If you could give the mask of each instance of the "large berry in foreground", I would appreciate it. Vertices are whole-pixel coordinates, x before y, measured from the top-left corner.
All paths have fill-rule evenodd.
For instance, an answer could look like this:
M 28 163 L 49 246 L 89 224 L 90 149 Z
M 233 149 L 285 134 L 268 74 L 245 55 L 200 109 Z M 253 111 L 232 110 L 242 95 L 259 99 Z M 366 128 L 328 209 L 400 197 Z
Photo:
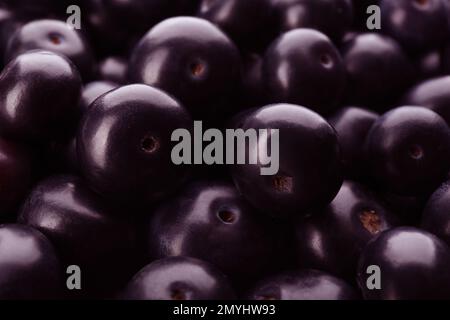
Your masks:
M 264 216 L 255 211 L 239 193 L 232 184 L 224 182 L 196 182 L 189 185 L 175 198 L 162 205 L 152 214 L 148 228 L 147 242 L 150 255 L 157 259 L 169 256 L 188 256 L 198 258 L 216 265 L 238 285 L 243 286 L 254 281 L 270 272 L 275 265 L 282 269 L 282 261 L 278 258 L 283 248 L 280 235 L 275 224 Z
M 183 166 L 176 166 L 171 159 L 172 146 L 171 137 L 173 131 L 180 128 L 191 129 L 192 121 L 186 110 L 173 98 L 162 91 L 146 85 L 137 84 L 122 87 L 104 94 L 91 105 L 82 122 L 78 133 L 77 142 L 78 155 L 82 171 L 90 186 L 96 191 L 115 200 L 123 200 L 151 202 L 156 200 L 177 188 L 187 176 L 187 168 Z
M 178 99 L 189 109 L 197 115 L 203 116 L 209 112 L 210 105 L 231 94 L 239 83 L 240 58 L 238 50 L 229 38 L 219 29 L 208 21 L 202 19 L 190 17 L 175 17 L 163 21 L 150 30 L 141 40 L 133 51 L 129 65 L 129 77 L 132 82 L 144 83 L 164 90 L 173 95 Z
M 277 172 L 268 172 L 264 176 L 262 169 L 269 166 L 258 160 L 255 164 L 250 163 L 233 165 L 231 171 L 236 186 L 252 205 L 261 210 L 278 217 L 289 217 L 302 215 L 307 213 L 314 208 L 326 206 L 336 195 L 342 183 L 338 141 L 334 129 L 318 114 L 301 106 L 286 104 L 275 104 L 258 109 L 243 116 L 238 126 L 245 131 L 249 129 L 278 129 L 279 160 L 276 156 L 276 151 L 272 148 L 272 167 L 276 168 L 276 159 L 279 165 Z M 269 131 L 267 135 L 259 135 L 258 148 L 245 148 L 246 155 L 251 155 L 248 159 L 253 158 L 258 158 L 257 151 L 262 148 L 271 148 L 271 144 L 277 142 Z

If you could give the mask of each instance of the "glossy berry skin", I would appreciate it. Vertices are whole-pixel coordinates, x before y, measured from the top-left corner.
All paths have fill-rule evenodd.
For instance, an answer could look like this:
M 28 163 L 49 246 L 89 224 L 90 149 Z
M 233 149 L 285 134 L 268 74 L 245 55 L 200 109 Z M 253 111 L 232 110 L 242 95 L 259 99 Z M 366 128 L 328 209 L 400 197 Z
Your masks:
M 449 212 L 450 204 L 450 186 L 448 182 L 446 182 L 439 187 L 431 196 L 428 201 L 423 212 L 422 217 L 421 227 L 426 230 L 435 235 L 441 239 L 449 245 L 450 245 L 450 231 L 448 227 L 450 222 L 450 216 Z
M 412 79 L 413 73 L 412 64 L 401 48 L 395 41 L 388 37 L 379 34 L 371 33 L 364 33 L 356 36 L 351 40 L 345 43 L 343 47 L 343 59 L 347 75 L 348 82 L 347 101 L 354 104 L 361 104 L 369 106 L 387 105 L 393 100 L 397 98 L 407 87 Z
M 366 158 L 370 165 L 372 178 L 382 187 L 396 194 L 412 196 L 432 192 L 445 178 L 449 168 L 450 154 L 450 130 L 443 118 L 436 113 L 428 109 L 420 107 L 410 107 L 406 106 L 393 109 L 378 119 L 371 128 L 366 141 Z
M 434 111 L 440 115 L 450 124 L 450 110 L 449 106 L 450 102 L 450 93 L 448 89 L 450 85 L 450 76 L 442 76 L 420 82 L 409 90 L 402 99 L 402 103 L 406 105 L 416 105 L 428 108 Z
M 6 135 L 28 140 L 47 140 L 66 135 L 77 122 L 79 111 L 77 107 L 81 89 L 81 79 L 74 65 L 64 57 L 56 54 L 44 51 L 34 51 L 20 55 L 9 63 L 2 72 L 0 78 L 0 130 Z
M 358 300 L 358 293 L 349 285 L 344 281 L 331 275 L 325 273 L 321 271 L 308 269 L 286 272 L 261 281 L 257 285 L 248 295 L 248 300 Z
M 120 57 L 115 56 L 111 56 L 104 59 L 99 63 L 98 69 L 99 75 L 102 80 L 121 84 L 125 84 L 127 81 L 127 61 Z
M 262 45 L 270 43 L 273 34 L 272 30 L 274 14 L 273 13 L 274 8 L 269 0 L 249 0 L 245 1 L 235 0 L 203 0 L 201 3 L 198 16 L 210 21 L 224 31 L 241 47 L 252 49 L 258 48 Z
M 49 240 L 40 232 L 30 227 L 16 224 L 7 224 L 5 225 L 0 225 L 0 300 L 6 300 L 45 299 L 60 298 L 60 289 L 62 288 L 63 282 L 60 263 L 53 247 Z
M 371 191 L 359 183 L 346 181 L 333 201 L 325 208 L 316 213 L 297 222 L 295 228 L 296 257 L 298 265 L 322 270 L 346 279 L 353 280 L 360 254 L 368 241 L 374 238 L 381 232 L 389 229 L 396 225 L 398 220 Z
M 80 108 L 83 113 L 87 111 L 92 102 L 93 102 L 99 97 L 105 93 L 112 90 L 120 86 L 116 83 L 105 81 L 95 81 L 89 83 L 85 85 L 82 91 L 80 102 Z
M 115 286 L 127 280 L 134 270 L 133 261 L 136 257 L 134 251 L 136 246 L 135 231 L 133 224 L 127 219 L 116 217 L 122 213 L 116 212 L 105 204 L 105 200 L 89 190 L 85 184 L 80 178 L 72 176 L 53 176 L 39 183 L 25 201 L 18 217 L 19 222 L 37 229 L 47 236 L 54 245 L 62 260 L 67 265 L 75 264 L 79 266 L 83 274 L 83 290 L 88 292 L 104 290 L 111 285 Z
M 32 157 L 31 152 L 27 150 L 24 146 L 14 142 L 6 140 L 2 138 L 0 142 L 0 217 L 6 214 L 12 213 L 17 207 L 25 196 L 32 182 Z
M 125 289 L 122 298 L 126 300 L 230 300 L 235 299 L 235 295 L 226 277 L 217 269 L 213 266 L 207 263 L 197 259 L 185 257 L 170 257 L 168 258 L 156 261 L 148 265 L 138 272 L 129 283 Z
M 272 43 L 265 55 L 263 66 L 263 79 L 266 84 L 267 95 L 271 102 L 290 103 L 302 105 L 321 113 L 330 112 L 341 97 L 345 84 L 345 70 L 339 53 L 327 36 L 315 30 L 309 29 L 296 29 L 283 34 Z
M 340 40 L 345 33 L 350 29 L 353 21 L 353 5 L 351 0 L 336 0 L 332 1 L 326 0 L 278 0 L 277 5 L 278 25 L 281 31 L 287 31 L 299 28 L 308 28 L 315 29 L 322 32 L 334 40 Z
M 187 177 L 189 168 L 185 166 L 176 166 L 171 159 L 171 152 L 175 142 L 170 141 L 173 130 L 184 128 L 190 130 L 192 126 L 192 121 L 186 110 L 173 98 L 162 91 L 143 84 L 136 84 L 122 87 L 104 94 L 93 103 L 81 122 L 77 138 L 77 144 L 78 156 L 83 174 L 92 188 L 101 194 L 117 201 L 152 202 L 159 199 L 177 188 Z
M 358 282 L 365 299 L 376 300 L 409 300 L 450 299 L 450 271 L 448 267 L 450 263 L 450 251 L 446 244 L 431 234 L 412 227 L 401 227 L 384 232 L 368 244 L 364 250 L 359 262 L 358 273 Z M 380 266 L 381 274 L 381 290 L 369 290 L 366 285 L 367 279 L 371 274 L 366 272 L 370 265 Z
M 363 108 L 355 107 L 346 107 L 341 109 L 329 118 L 329 123 L 333 126 L 337 133 L 341 154 L 341 158 L 345 174 L 347 177 L 356 178 L 363 177 L 367 174 L 366 162 L 364 158 L 364 145 L 366 137 L 372 125 L 380 117 L 377 113 Z
M 395 39 L 408 51 L 412 53 L 416 53 L 439 47 L 444 44 L 449 33 L 448 26 L 446 0 L 399 0 L 395 1 L 385 0 L 380 0 L 382 31 Z
M 278 218 L 294 217 L 304 215 L 314 208 L 326 206 L 338 192 L 342 182 L 339 149 L 336 132 L 321 116 L 314 112 L 301 106 L 286 104 L 274 104 L 246 113 L 237 125 L 245 131 L 250 128 L 259 129 L 279 129 L 279 171 L 273 175 L 261 175 L 261 168 L 268 167 L 261 164 L 236 164 L 231 167 L 231 174 L 237 187 L 253 206 Z M 271 138 L 261 136 L 257 144 L 270 146 Z M 250 152 L 257 152 L 255 148 L 251 148 Z M 245 151 L 248 155 L 248 146 Z
M 281 268 L 281 260 L 278 256 L 282 248 L 282 238 L 276 230 L 276 225 L 252 208 L 232 184 L 225 182 L 211 182 L 201 181 L 190 184 L 175 198 L 168 201 L 152 213 L 148 227 L 147 240 L 149 254 L 154 258 L 162 258 L 170 256 L 187 256 L 197 258 L 211 263 L 231 278 L 236 286 L 244 286 L 267 274 L 276 265 Z
M 129 76 L 131 82 L 143 83 L 157 87 L 175 96 L 195 115 L 203 116 L 207 112 L 211 105 L 233 92 L 234 87 L 239 84 L 240 57 L 237 49 L 228 37 L 218 28 L 206 20 L 190 17 L 176 17 L 165 20 L 157 25 L 146 34 L 134 50 L 129 65 Z
M 50 20 L 38 20 L 32 21 L 24 25 L 16 31 L 9 41 L 5 55 L 6 61 L 10 61 L 19 55 L 27 51 L 39 49 L 57 53 L 65 56 L 73 62 L 82 76 L 84 80 L 88 80 L 92 75 L 94 67 L 94 58 L 88 43 L 80 33 L 74 29 L 70 28 L 64 21 Z

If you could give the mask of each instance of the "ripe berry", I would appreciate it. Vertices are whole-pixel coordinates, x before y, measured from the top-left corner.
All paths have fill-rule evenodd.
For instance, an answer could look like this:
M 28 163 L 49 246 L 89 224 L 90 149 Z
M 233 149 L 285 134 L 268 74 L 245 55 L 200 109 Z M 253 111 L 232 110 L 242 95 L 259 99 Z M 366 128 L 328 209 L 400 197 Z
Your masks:
M 436 113 L 428 109 L 420 107 L 410 107 L 406 106 L 391 110 L 377 120 L 372 127 L 367 137 L 366 146 L 366 158 L 369 163 L 373 179 L 382 187 L 394 193 L 402 195 L 411 195 L 426 194 L 433 191 L 444 180 L 449 169 L 450 161 L 450 130 L 443 118 Z
M 450 250 L 446 244 L 427 232 L 412 227 L 401 227 L 384 232 L 367 244 L 361 256 L 358 269 L 358 279 L 359 285 L 365 299 L 376 300 L 406 300 L 429 299 L 450 299 L 450 271 L 448 267 L 450 263 Z M 377 289 L 370 290 L 367 284 L 373 284 L 373 280 L 369 279 L 373 273 L 368 271 L 368 266 L 378 266 L 380 272 L 379 276 L 381 286 Z
M 94 292 L 98 293 L 116 287 L 128 279 L 134 269 L 133 259 L 137 256 L 134 252 L 135 246 L 135 231 L 132 223 L 128 220 L 116 216 L 122 212 L 116 212 L 105 204 L 105 200 L 89 190 L 81 179 L 71 176 L 55 176 L 40 182 L 33 190 L 24 203 L 17 221 L 37 229 L 48 237 L 55 247 L 65 265 L 76 265 L 81 268 L 83 279 L 83 290 L 90 293 Z
M 0 225 L 0 299 L 14 300 L 43 299 L 50 299 L 60 297 L 60 290 L 63 284 L 61 270 L 61 266 L 52 245 L 45 236 L 38 231 L 30 227 L 16 224 Z
M 174 144 L 171 140 L 171 135 L 174 130 L 182 128 L 190 130 L 192 126 L 192 121 L 186 110 L 174 99 L 162 91 L 143 84 L 136 84 L 118 88 L 103 95 L 92 104 L 81 122 L 77 138 L 78 157 L 81 169 L 90 186 L 96 191 L 117 201 L 137 204 L 151 202 L 171 193 L 187 178 L 189 169 L 185 166 L 176 166 L 171 159 L 171 152 Z
M 265 55 L 263 66 L 263 79 L 266 86 L 268 97 L 271 102 L 288 103 L 303 105 L 316 111 L 322 113 L 330 112 L 339 101 L 343 93 L 345 85 L 345 71 L 340 54 L 327 36 L 313 29 L 296 29 L 283 34 L 272 43 Z
M 68 134 L 78 121 L 78 104 L 81 88 L 81 79 L 74 65 L 64 57 L 56 54 L 44 51 L 34 51 L 20 55 L 14 59 L 5 67 L 0 76 L 0 131 L 4 134 L 22 139 L 46 141 L 55 139 Z
M 213 266 L 200 260 L 186 257 L 172 257 L 156 261 L 148 265 L 138 272 L 129 283 L 125 289 L 122 297 L 127 300 L 231 300 L 236 297 L 226 277 L 218 270 Z
M 315 208 L 325 206 L 334 198 L 342 183 L 339 149 L 336 133 L 332 127 L 318 114 L 301 106 L 286 104 L 275 104 L 248 112 L 240 119 L 236 125 L 245 131 L 249 129 L 265 129 L 270 128 L 279 130 L 279 171 L 273 175 L 262 175 L 261 171 L 265 166 L 260 162 L 256 164 L 236 164 L 231 166 L 231 174 L 238 189 L 249 201 L 255 207 L 277 217 L 293 217 L 306 214 Z M 258 145 L 271 146 L 270 135 L 259 137 Z M 250 148 L 249 150 L 245 150 L 246 154 L 258 158 L 258 148 Z
M 65 56 L 71 60 L 76 66 L 85 81 L 92 77 L 94 66 L 94 58 L 88 43 L 81 33 L 74 29 L 69 27 L 65 22 L 57 20 L 34 20 L 24 25 L 16 31 L 8 43 L 6 54 L 6 61 L 9 61 L 21 54 L 27 51 L 39 49 L 57 53 Z
M 445 43 L 449 34 L 448 26 L 446 0 L 398 0 L 394 1 L 388 0 L 380 0 L 382 31 L 389 35 L 398 41 L 404 48 L 413 53 L 422 52 L 428 49 L 438 48 Z
M 236 189 L 231 184 L 224 182 L 205 182 L 191 183 L 175 198 L 161 205 L 150 217 L 147 240 L 149 254 L 154 258 L 162 258 L 170 256 L 188 256 L 204 260 L 218 266 L 224 273 L 230 277 L 236 286 L 243 287 L 264 276 L 275 267 L 279 268 L 283 267 L 281 252 L 284 248 L 281 235 L 277 229 L 277 225 L 253 209 Z
M 210 105 L 216 103 L 229 94 L 239 85 L 240 75 L 240 59 L 238 50 L 228 37 L 218 28 L 206 20 L 190 17 L 175 17 L 163 21 L 150 30 L 141 40 L 133 51 L 129 66 L 129 77 L 132 82 L 144 83 L 164 90 L 178 98 L 194 115 L 204 117 L 209 111 Z
M 358 183 L 346 181 L 333 201 L 325 208 L 304 219 L 298 221 L 295 228 L 295 236 L 297 263 L 302 266 L 319 269 L 349 280 L 353 280 L 356 269 L 358 259 L 367 242 L 379 235 L 382 231 L 390 229 L 397 224 L 397 219 L 370 190 Z

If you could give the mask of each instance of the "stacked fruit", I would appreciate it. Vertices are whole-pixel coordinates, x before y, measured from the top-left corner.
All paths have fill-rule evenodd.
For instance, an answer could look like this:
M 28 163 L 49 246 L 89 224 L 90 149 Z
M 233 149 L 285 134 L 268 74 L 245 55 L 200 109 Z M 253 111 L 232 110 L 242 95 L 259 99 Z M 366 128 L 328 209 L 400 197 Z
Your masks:
M 0 299 L 97 298 L 190 300 L 195 299 L 242 299 L 265 300 L 310 299 L 450 299 L 450 117 L 450 1 L 444 0 L 80 0 L 0 0 L 0 54 L 3 68 L 0 81 Z M 215 132 L 278 129 L 277 170 L 273 175 L 260 174 L 265 165 L 262 161 L 179 164 L 173 161 L 174 133 L 179 130 L 195 135 L 194 119 Z M 246 159 L 258 158 L 260 144 L 244 152 Z M 368 27 L 368 19 L 378 19 L 381 29 Z M 225 147 L 224 153 L 239 151 Z M 74 28 L 77 18 L 81 29 Z

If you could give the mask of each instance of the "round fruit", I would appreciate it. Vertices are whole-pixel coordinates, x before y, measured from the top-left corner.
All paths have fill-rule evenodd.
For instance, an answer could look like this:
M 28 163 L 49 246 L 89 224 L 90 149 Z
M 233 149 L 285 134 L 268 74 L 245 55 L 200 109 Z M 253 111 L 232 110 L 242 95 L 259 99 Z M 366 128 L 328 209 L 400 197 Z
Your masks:
M 160 88 L 175 96 L 193 113 L 201 116 L 208 112 L 209 107 L 234 90 L 239 83 L 240 69 L 240 59 L 238 50 L 228 37 L 218 28 L 206 20 L 190 17 L 175 17 L 163 21 L 150 30 L 141 40 L 133 52 L 129 65 L 129 77 L 132 82 L 143 83 Z
M 92 76 L 94 69 L 94 57 L 88 44 L 80 32 L 68 26 L 65 22 L 57 20 L 34 20 L 24 25 L 16 31 L 9 41 L 5 55 L 6 61 L 10 61 L 19 55 L 27 51 L 39 49 L 57 53 L 65 56 L 71 60 L 77 67 L 84 80 L 88 80 Z
M 297 263 L 302 266 L 319 269 L 349 280 L 353 280 L 356 270 L 357 262 L 362 250 L 369 240 L 373 239 L 381 232 L 391 228 L 397 224 L 397 218 L 364 186 L 354 182 L 346 181 L 333 201 L 324 209 L 315 214 L 298 221 L 295 230 L 295 236 Z
M 187 178 L 189 168 L 183 165 L 178 166 L 172 163 L 171 152 L 175 143 L 171 141 L 172 132 L 177 129 L 192 129 L 192 121 L 186 110 L 174 99 L 162 91 L 143 84 L 136 84 L 118 88 L 103 95 L 92 104 L 81 122 L 77 139 L 78 156 L 81 169 L 90 186 L 96 191 L 115 200 L 122 201 L 152 202 L 173 191 Z
M 140 30 L 146 30 L 166 17 L 170 15 L 170 7 L 174 1 L 160 0 L 154 0 L 150 1 L 146 0 L 103 0 L 104 9 L 107 15 L 112 17 L 115 21 L 120 21 L 125 24 L 130 28 Z
M 339 101 L 343 93 L 345 85 L 345 71 L 340 54 L 327 36 L 318 31 L 311 29 L 296 29 L 283 34 L 272 43 L 265 55 L 263 66 L 263 79 L 266 85 L 268 97 L 271 102 L 290 103 L 299 104 L 320 112 L 330 112 Z
M 437 48 L 444 44 L 449 34 L 448 26 L 446 0 L 380 0 L 382 31 L 394 38 L 405 48 L 412 53 L 422 52 L 428 49 Z
M 275 224 L 262 215 L 255 211 L 231 184 L 224 182 L 205 182 L 191 183 L 175 198 L 160 206 L 151 216 L 148 231 L 147 242 L 150 255 L 154 258 L 162 258 L 170 256 L 187 256 L 201 259 L 219 267 L 226 275 L 230 276 L 237 286 L 244 286 L 267 274 L 276 266 L 282 268 L 280 252 L 284 247 Z
M 105 200 L 89 190 L 81 179 L 71 176 L 55 176 L 40 182 L 33 190 L 24 203 L 18 218 L 19 222 L 38 229 L 52 241 L 62 260 L 67 265 L 78 265 L 83 273 L 83 290 L 90 292 L 91 290 L 100 291 L 110 286 L 114 287 L 128 279 L 134 269 L 133 260 L 136 256 L 133 251 L 135 247 L 135 231 L 131 221 L 114 216 L 116 212 L 104 204 Z
M 413 74 L 412 64 L 401 48 L 395 41 L 388 37 L 379 34 L 371 33 L 365 33 L 354 36 L 351 40 L 346 42 L 343 47 L 343 59 L 347 73 L 348 83 L 347 99 L 349 103 L 361 104 L 370 106 L 389 105 L 391 101 L 397 98 L 409 85 Z
M 45 299 L 58 298 L 63 284 L 60 264 L 53 247 L 46 237 L 36 230 L 27 226 L 12 224 L 0 225 L 0 299 L 16 300 L 21 299 Z
M 81 79 L 74 65 L 64 57 L 56 54 L 44 51 L 34 51 L 20 55 L 11 61 L 3 70 L 0 76 L 0 131 L 4 134 L 22 139 L 46 141 L 67 135 L 77 123 L 79 111 L 78 105 L 81 89 Z
M 380 186 L 400 195 L 411 195 L 426 194 L 433 191 L 446 177 L 450 163 L 450 130 L 443 118 L 436 113 L 426 108 L 405 106 L 394 109 L 385 114 L 374 123 L 367 137 L 366 146 L 366 158 L 370 165 L 372 177 Z
M 367 245 L 360 258 L 358 270 L 358 282 L 365 299 L 401 300 L 434 299 L 450 299 L 450 271 L 448 267 L 450 263 L 450 249 L 446 244 L 427 232 L 411 227 L 401 227 L 384 232 L 374 239 Z M 380 288 L 371 290 L 367 287 L 377 285 L 376 274 L 373 270 L 379 270 Z
M 248 298 L 251 300 L 354 300 L 358 299 L 358 294 L 352 287 L 342 280 L 317 270 L 301 270 L 297 271 L 286 272 L 259 282 L 255 288 L 249 293 Z
M 184 257 L 172 257 L 156 261 L 146 266 L 136 274 L 124 290 L 123 298 L 127 300 L 229 300 L 235 299 L 235 295 L 227 279 L 221 272 L 211 265 L 200 260 Z
M 258 148 L 246 145 L 240 151 L 246 155 L 246 159 L 260 159 L 256 163 L 238 164 L 232 165 L 231 171 L 234 182 L 240 191 L 249 201 L 255 207 L 277 217 L 292 217 L 306 214 L 314 208 L 326 206 L 338 192 L 342 182 L 338 143 L 336 133 L 332 127 L 318 114 L 301 106 L 286 104 L 274 104 L 247 113 L 238 121 L 237 126 L 245 131 L 252 129 L 278 130 L 278 142 L 273 131 L 269 131 L 267 135 L 259 135 L 258 140 L 258 146 L 278 146 L 278 156 L 273 150 L 271 157 L 270 170 L 258 153 Z

